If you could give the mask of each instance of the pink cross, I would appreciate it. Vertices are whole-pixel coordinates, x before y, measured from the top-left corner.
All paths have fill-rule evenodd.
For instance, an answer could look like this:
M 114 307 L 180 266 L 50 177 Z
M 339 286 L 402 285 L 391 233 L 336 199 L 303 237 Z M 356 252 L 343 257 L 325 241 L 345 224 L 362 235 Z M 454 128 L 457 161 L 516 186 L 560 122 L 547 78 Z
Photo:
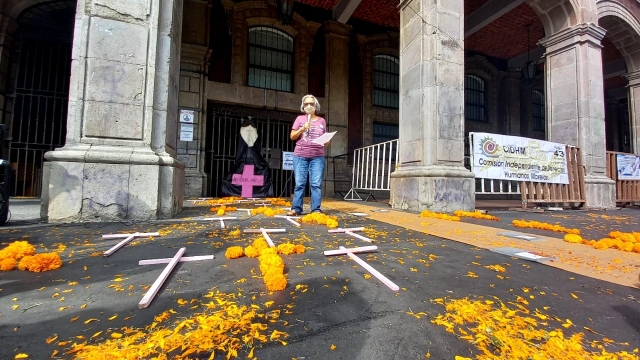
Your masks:
M 245 165 L 242 174 L 234 174 L 232 177 L 232 185 L 239 185 L 242 187 L 241 196 L 245 198 L 253 197 L 253 186 L 262 186 L 264 183 L 264 175 L 254 175 L 254 165 Z

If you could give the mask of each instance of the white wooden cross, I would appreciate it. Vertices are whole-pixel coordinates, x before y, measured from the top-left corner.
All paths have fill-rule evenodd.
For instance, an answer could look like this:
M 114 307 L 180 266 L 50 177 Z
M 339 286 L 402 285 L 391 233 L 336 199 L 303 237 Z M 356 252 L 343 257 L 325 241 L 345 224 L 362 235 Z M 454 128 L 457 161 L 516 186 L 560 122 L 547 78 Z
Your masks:
M 349 249 L 339 250 L 328 250 L 324 251 L 324 255 L 326 256 L 343 255 L 349 253 L 358 253 L 363 252 L 376 251 L 377 250 L 377 246 L 363 246 L 365 247 L 347 248 Z
M 139 263 L 140 266 L 145 265 L 166 264 L 171 262 L 172 258 L 162 258 L 158 259 L 140 260 Z M 202 256 L 181 257 L 179 262 L 190 262 L 195 261 L 210 260 L 214 259 L 214 255 L 200 255 Z
M 282 232 L 286 232 L 286 229 L 267 229 L 261 228 L 259 229 L 244 229 L 245 234 L 246 233 L 262 233 L 263 236 L 269 245 L 271 247 L 275 247 L 275 245 L 269 236 L 268 233 L 274 233 L 278 232 L 278 233 Z
M 228 220 L 237 219 L 237 217 L 221 217 L 219 218 L 204 218 L 201 220 L 216 221 L 220 221 L 221 227 L 225 229 L 225 225 L 224 220 Z
M 295 225 L 296 226 L 300 227 L 301 225 L 297 222 L 292 219 L 298 219 L 301 217 L 299 216 L 291 216 L 279 215 L 275 215 L 276 218 L 284 218 L 288 221 Z
M 340 250 L 347 251 L 346 253 L 351 259 L 355 261 L 370 273 L 380 280 L 383 283 L 388 286 L 391 290 L 395 291 L 399 291 L 399 287 L 394 283 L 379 272 L 370 265 L 360 258 L 344 247 L 340 245 Z
M 182 257 L 182 256 L 186 250 L 186 247 L 182 247 L 170 261 L 163 271 L 149 289 L 143 298 L 139 303 L 139 309 L 147 308 L 150 304 L 163 284 Z
M 367 242 L 373 242 L 373 240 L 358 234 L 353 233 L 356 231 L 364 231 L 365 227 L 362 227 L 358 228 L 348 228 L 344 229 L 340 228 L 331 230 L 328 230 L 329 233 L 344 233 L 353 237 L 363 240 Z
M 130 234 L 110 234 L 102 235 L 102 239 L 116 239 L 125 238 L 114 246 L 102 254 L 106 257 L 109 256 L 122 247 L 135 238 L 140 237 L 160 236 L 160 234 L 156 232 L 152 233 L 141 233 L 138 232 Z

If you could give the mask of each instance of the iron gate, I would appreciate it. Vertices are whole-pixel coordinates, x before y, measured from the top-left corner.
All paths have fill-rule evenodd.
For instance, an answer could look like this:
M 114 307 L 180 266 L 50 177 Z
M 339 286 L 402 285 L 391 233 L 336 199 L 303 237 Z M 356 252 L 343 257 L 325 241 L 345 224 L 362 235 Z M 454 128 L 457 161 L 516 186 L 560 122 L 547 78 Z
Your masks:
M 18 20 L 19 34 L 15 56 L 18 66 L 16 80 L 13 122 L 11 128 L 12 137 L 9 147 L 9 158 L 15 174 L 13 184 L 12 195 L 37 197 L 41 195 L 42 167 L 45 153 L 65 145 L 67 112 L 70 80 L 71 54 L 75 9 L 75 0 L 61 0 L 48 2 L 31 8 L 23 13 Z
M 247 108 L 217 104 L 209 104 L 208 111 L 208 118 L 206 127 L 205 172 L 207 176 L 207 196 L 220 197 L 220 185 L 222 180 L 234 164 L 237 146 L 237 142 L 240 137 L 240 127 L 243 121 L 250 118 L 258 130 L 258 141 L 261 145 L 263 155 L 270 165 L 270 172 L 273 183 L 274 195 L 278 197 L 290 197 L 293 191 L 294 181 L 293 172 L 289 170 L 282 170 L 282 161 L 280 151 L 292 152 L 295 145 L 289 138 L 291 127 L 297 114 L 287 112 Z M 309 191 L 307 187 L 305 196 L 309 196 Z

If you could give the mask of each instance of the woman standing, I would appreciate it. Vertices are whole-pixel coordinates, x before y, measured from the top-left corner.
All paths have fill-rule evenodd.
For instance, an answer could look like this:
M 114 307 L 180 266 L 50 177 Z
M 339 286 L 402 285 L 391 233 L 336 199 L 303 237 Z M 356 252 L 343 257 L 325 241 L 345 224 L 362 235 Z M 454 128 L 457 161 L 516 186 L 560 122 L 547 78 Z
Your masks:
M 324 148 L 328 143 L 322 145 L 311 142 L 326 133 L 326 122 L 324 118 L 317 116 L 316 112 L 320 111 L 320 105 L 317 99 L 312 95 L 305 95 L 302 99 L 301 110 L 306 115 L 300 115 L 295 119 L 290 136 L 291 140 L 296 140 L 294 152 L 293 163 L 295 182 L 294 195 L 291 209 L 286 215 L 293 216 L 302 214 L 303 208 L 303 198 L 308 176 L 311 190 L 311 212 L 321 212 L 321 187 L 325 166 L 325 155 Z

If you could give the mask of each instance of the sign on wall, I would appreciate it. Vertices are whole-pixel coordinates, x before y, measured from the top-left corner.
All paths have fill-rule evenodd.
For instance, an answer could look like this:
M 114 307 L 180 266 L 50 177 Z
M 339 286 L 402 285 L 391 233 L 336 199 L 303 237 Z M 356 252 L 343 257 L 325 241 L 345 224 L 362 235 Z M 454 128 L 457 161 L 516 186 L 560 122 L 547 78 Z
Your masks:
M 640 180 L 640 156 L 635 155 L 623 154 L 617 154 L 617 158 L 616 160 L 617 164 L 618 180 Z
M 194 111 L 192 110 L 180 109 L 180 117 L 179 119 L 181 123 L 188 123 L 193 124 L 194 122 Z
M 470 133 L 472 149 L 472 168 L 476 177 L 490 179 L 568 184 L 567 161 L 565 150 L 565 145 L 535 139 L 486 133 Z
M 181 123 L 180 136 L 180 141 L 193 141 L 193 139 L 194 125 L 192 124 L 185 123 Z
M 293 170 L 293 157 L 294 153 L 292 152 L 287 152 L 283 151 L 282 154 L 282 169 L 285 170 Z

